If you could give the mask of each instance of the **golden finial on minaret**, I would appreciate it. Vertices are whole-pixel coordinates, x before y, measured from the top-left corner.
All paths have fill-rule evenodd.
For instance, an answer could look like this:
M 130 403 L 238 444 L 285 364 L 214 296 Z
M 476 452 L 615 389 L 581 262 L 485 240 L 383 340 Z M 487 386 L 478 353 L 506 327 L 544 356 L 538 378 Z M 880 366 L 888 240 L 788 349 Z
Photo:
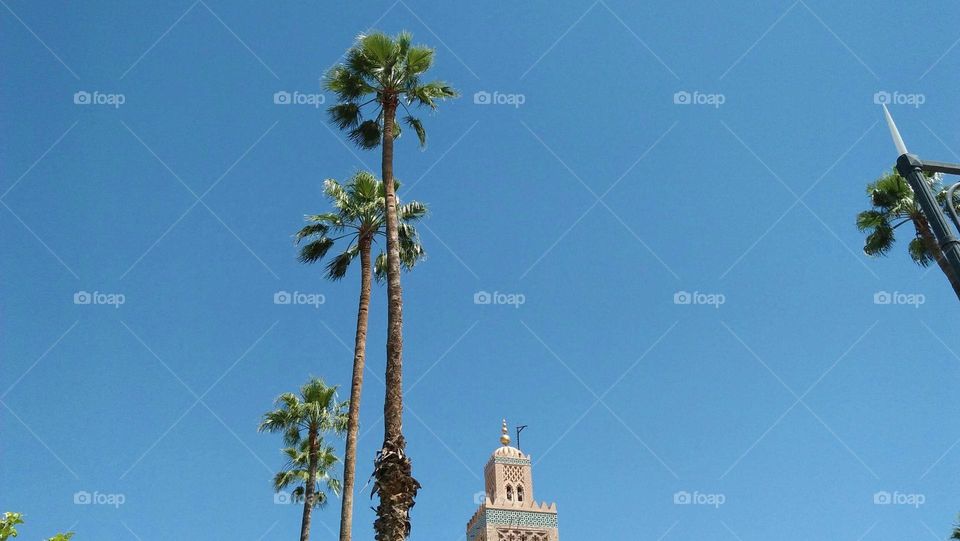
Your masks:
M 507 424 L 505 419 L 503 419 L 502 424 L 500 441 L 502 445 L 507 446 L 511 443 L 511 439 L 509 435 L 508 432 Z

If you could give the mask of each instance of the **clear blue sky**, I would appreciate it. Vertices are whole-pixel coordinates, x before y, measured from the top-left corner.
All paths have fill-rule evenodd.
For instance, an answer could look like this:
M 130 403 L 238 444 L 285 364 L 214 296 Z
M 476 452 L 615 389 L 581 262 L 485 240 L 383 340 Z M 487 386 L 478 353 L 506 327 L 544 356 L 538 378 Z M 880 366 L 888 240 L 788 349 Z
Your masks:
M 339 385 L 348 383 L 358 278 L 328 284 L 318 268 L 299 265 L 291 238 L 305 214 L 325 210 L 321 180 L 378 165 L 378 153 L 355 150 L 327 125 L 322 106 L 274 104 L 274 92 L 318 93 L 318 79 L 364 29 L 407 30 L 438 49 L 435 76 L 452 82 L 464 95 L 425 120 L 431 145 L 422 153 L 409 135 L 399 143 L 395 168 L 406 197 L 428 201 L 433 213 L 420 229 L 431 258 L 405 279 L 406 435 L 422 491 L 414 511 L 413 539 L 461 539 L 482 483 L 482 467 L 496 445 L 500 418 L 527 425 L 522 445 L 535 459 L 536 498 L 558 503 L 563 539 L 891 540 L 944 538 L 960 505 L 955 479 L 960 469 L 956 300 L 939 270 L 918 270 L 905 253 L 908 229 L 890 257 L 873 261 L 862 255 L 853 215 L 865 207 L 864 184 L 891 166 L 896 156 L 873 95 L 884 90 L 904 103 L 890 106 L 912 151 L 937 160 L 960 160 L 958 5 L 904 5 L 896 2 L 707 2 L 485 3 L 439 8 L 414 0 L 391 2 L 42 2 L 3 0 L 0 12 L 2 151 L 0 224 L 3 239 L 0 494 L 3 509 L 25 512 L 27 541 L 72 527 L 81 539 L 291 539 L 299 527 L 299 508 L 274 503 L 268 479 L 281 462 L 279 438 L 255 433 L 259 416 L 279 393 L 296 388 L 312 373 Z M 374 290 L 358 477 L 363 486 L 382 434 L 385 296 Z M 356 539 L 373 539 L 367 488 L 357 497 Z M 333 539 L 339 513 L 336 504 L 316 514 L 315 539 Z M 321 307 L 273 304 L 277 291 L 323 294 Z M 522 306 L 473 303 L 478 291 L 524 295 Z M 120 506 L 74 504 L 75 492 L 124 495 Z M 724 497 L 720 507 L 674 504 L 680 491 Z M 74 304 L 75 293 L 123 294 L 123 305 Z M 874 304 L 875 293 L 922 295 L 922 306 Z M 876 505 L 873 494 L 922 495 L 923 505 Z M 720 306 L 674 303 L 681 290 L 724 299 Z M 122 105 L 73 103 L 78 91 L 107 102 L 122 94 Z M 522 105 L 476 104 L 477 91 Z M 674 94 L 685 91 L 697 100 L 723 104 L 674 104 Z

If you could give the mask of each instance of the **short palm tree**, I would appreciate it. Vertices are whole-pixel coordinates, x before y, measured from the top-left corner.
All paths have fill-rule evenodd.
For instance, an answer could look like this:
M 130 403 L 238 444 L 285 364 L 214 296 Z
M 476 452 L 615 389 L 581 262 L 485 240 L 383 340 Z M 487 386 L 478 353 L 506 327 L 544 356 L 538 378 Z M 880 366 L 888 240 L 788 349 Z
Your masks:
M 281 433 L 287 449 L 283 450 L 291 463 L 274 478 L 274 489 L 279 490 L 296 482 L 302 482 L 303 489 L 300 493 L 304 503 L 300 537 L 301 541 L 309 541 L 312 509 L 327 498 L 318 496 L 318 483 L 326 478 L 321 477 L 322 468 L 330 461 L 328 448 L 324 446 L 322 435 L 328 432 L 343 434 L 346 428 L 346 413 L 347 403 L 338 401 L 337 386 L 327 386 L 322 379 L 312 378 L 299 390 L 299 394 L 285 392 L 276 399 L 277 408 L 265 414 L 259 426 L 261 432 Z M 298 473 L 305 469 L 305 474 Z M 299 453 L 305 453 L 305 458 Z
M 373 490 L 379 497 L 375 530 L 377 541 L 401 541 L 410 534 L 409 513 L 420 485 L 413 477 L 411 461 L 406 454 L 402 426 L 403 403 L 402 398 L 402 321 L 401 254 L 398 211 L 393 172 L 394 139 L 401 134 L 397 119 L 398 109 L 402 109 L 404 123 L 416 132 L 421 146 L 426 145 L 426 133 L 422 123 L 409 109 L 421 106 L 436 110 L 438 101 L 457 96 L 457 92 L 444 81 L 423 82 L 423 77 L 433 64 L 434 49 L 413 45 L 411 34 L 402 31 L 394 38 L 380 32 L 360 35 L 346 54 L 346 61 L 332 68 L 326 77 L 325 87 L 336 94 L 338 103 L 329 109 L 331 119 L 354 143 L 365 149 L 381 148 L 381 177 L 385 185 L 386 213 L 388 323 L 386 349 L 384 420 L 384 441 L 375 461 Z M 341 526 L 340 541 L 350 541 L 350 531 Z
M 907 223 L 912 223 L 915 235 L 908 245 L 908 252 L 915 263 L 922 267 L 926 267 L 936 261 L 960 299 L 960 279 L 946 260 L 927 219 L 920 208 L 914 194 L 907 181 L 894 170 L 868 185 L 867 193 L 871 200 L 872 208 L 857 214 L 857 227 L 862 232 L 868 233 L 865 240 L 864 251 L 867 255 L 876 256 L 887 255 L 894 245 L 896 229 Z M 946 204 L 946 193 L 937 175 L 929 175 L 928 180 L 942 206 Z
M 314 508 L 320 508 L 326 505 L 328 498 L 323 486 L 332 493 L 339 495 L 341 488 L 340 481 L 330 475 L 332 470 L 339 460 L 335 454 L 332 446 L 326 444 L 321 437 L 318 445 L 317 458 L 317 470 L 314 481 L 312 498 L 306 495 L 310 480 L 310 444 L 309 439 L 304 439 L 297 445 L 282 450 L 289 460 L 283 469 L 274 476 L 274 490 L 279 493 L 293 486 L 293 490 L 290 494 L 294 501 L 302 501 L 307 502 L 312 499 Z
M 356 328 L 353 365 L 343 473 L 343 495 L 341 503 L 341 530 L 349 537 L 351 533 L 357 440 L 359 427 L 359 412 L 365 360 L 365 353 L 372 274 L 382 281 L 386 270 L 386 256 L 382 251 L 371 266 L 372 245 L 385 234 L 384 222 L 385 196 L 384 183 L 368 172 L 357 172 L 344 186 L 330 178 L 324 182 L 324 191 L 335 210 L 329 213 L 307 216 L 308 224 L 296 234 L 297 243 L 304 241 L 298 259 L 306 264 L 321 261 L 338 240 L 346 247 L 326 264 L 327 278 L 337 282 L 344 277 L 351 263 L 359 256 L 361 266 L 359 304 Z M 413 224 L 427 213 L 426 206 L 416 200 L 398 206 L 401 265 L 409 270 L 425 256 Z

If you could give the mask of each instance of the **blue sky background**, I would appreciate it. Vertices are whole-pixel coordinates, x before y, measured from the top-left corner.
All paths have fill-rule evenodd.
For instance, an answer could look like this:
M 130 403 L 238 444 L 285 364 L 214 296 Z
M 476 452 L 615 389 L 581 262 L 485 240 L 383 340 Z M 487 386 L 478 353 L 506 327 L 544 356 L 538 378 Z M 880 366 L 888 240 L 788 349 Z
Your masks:
M 3 245 L 0 406 L 0 503 L 27 516 L 23 540 L 73 528 L 79 539 L 291 539 L 299 529 L 299 507 L 275 504 L 268 480 L 281 461 L 279 437 L 256 434 L 257 420 L 276 396 L 315 375 L 348 384 L 358 279 L 355 273 L 337 285 L 321 280 L 321 268 L 297 264 L 291 238 L 305 214 L 325 210 L 321 180 L 379 166 L 378 153 L 355 150 L 327 124 L 322 106 L 274 104 L 275 91 L 318 93 L 320 77 L 370 25 L 392 33 L 406 28 L 438 50 L 434 75 L 452 82 L 464 95 L 425 120 L 431 145 L 422 153 L 409 135 L 399 142 L 395 168 L 406 198 L 427 201 L 433 213 L 420 229 L 431 258 L 405 279 L 406 434 L 421 490 L 411 539 L 462 539 L 502 417 L 527 426 L 522 445 L 535 459 L 536 499 L 558 503 L 563 539 L 891 540 L 945 538 L 960 506 L 955 480 L 960 464 L 957 387 L 960 382 L 960 340 L 950 330 L 957 303 L 939 269 L 919 270 L 904 252 L 909 230 L 888 259 L 863 257 L 853 216 L 868 204 L 863 185 L 891 166 L 896 156 L 873 95 L 922 96 L 922 106 L 891 105 L 910 150 L 933 159 L 960 161 L 957 4 L 944 1 L 912 6 L 906 18 L 901 3 L 627 1 L 487 3 L 438 7 L 426 2 L 268 2 L 58 3 L 3 0 L 0 18 L 3 71 L 0 81 L 0 203 Z M 366 481 L 382 432 L 385 296 L 374 290 L 358 479 Z M 373 539 L 367 486 L 357 495 L 356 539 Z M 273 304 L 277 291 L 323 294 L 321 307 Z M 315 539 L 334 539 L 339 504 L 316 514 Z M 123 294 L 122 307 L 74 304 L 78 291 Z M 73 504 L 79 491 L 124 495 L 122 506 Z M 474 304 L 478 291 L 524 295 L 522 306 Z M 124 95 L 122 106 L 73 103 L 77 91 Z M 723 105 L 674 104 L 675 92 L 723 95 Z M 673 302 L 681 291 L 724 296 L 720 307 Z M 523 105 L 475 104 L 476 92 L 523 95 Z M 680 491 L 724 497 L 722 506 L 674 504 Z M 923 296 L 919 306 L 874 304 L 882 291 Z M 882 492 L 923 496 L 920 506 L 873 503 Z

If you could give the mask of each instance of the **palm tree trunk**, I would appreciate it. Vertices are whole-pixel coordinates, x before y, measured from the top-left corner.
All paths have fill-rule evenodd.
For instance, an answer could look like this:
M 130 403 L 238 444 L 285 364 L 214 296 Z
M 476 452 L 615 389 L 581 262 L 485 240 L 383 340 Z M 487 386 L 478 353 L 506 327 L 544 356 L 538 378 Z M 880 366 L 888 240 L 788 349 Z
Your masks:
M 914 222 L 917 233 L 921 238 L 929 253 L 932 254 L 940 268 L 950 283 L 959 300 L 960 298 L 960 278 L 946 259 L 933 233 L 925 216 L 921 216 L 914 220 Z
M 308 434 L 309 440 L 309 454 L 308 477 L 304 492 L 304 503 L 303 516 L 301 526 L 300 541 L 309 541 L 312 511 L 314 502 L 316 496 L 315 492 L 318 466 L 318 428 L 314 427 L 310 427 Z
M 352 532 L 352 515 L 357 441 L 359 425 L 359 414 L 365 359 L 365 352 L 371 285 L 371 237 L 365 236 L 359 240 L 359 248 L 361 264 L 361 282 L 355 341 L 354 357 L 344 462 L 343 489 L 339 540 L 350 541 Z
M 377 541 L 403 541 L 409 535 L 410 529 L 409 513 L 420 485 L 413 477 L 411 461 L 405 454 L 405 443 L 402 433 L 402 295 L 400 275 L 397 204 L 393 174 L 393 151 L 395 116 L 398 103 L 396 95 L 387 93 L 383 101 L 384 125 L 382 147 L 382 175 L 385 188 L 386 207 L 388 324 L 384 414 L 385 426 L 383 445 L 376 459 L 374 474 L 376 481 L 374 489 L 379 497 L 376 520 L 374 525 Z
M 402 291 L 400 277 L 397 202 L 393 172 L 393 163 L 394 131 L 396 107 L 396 97 L 392 95 L 392 102 L 384 103 L 384 123 L 382 165 L 382 174 L 385 187 L 386 208 L 388 323 L 386 377 L 386 390 L 384 410 L 386 440 L 394 440 L 402 435 Z

